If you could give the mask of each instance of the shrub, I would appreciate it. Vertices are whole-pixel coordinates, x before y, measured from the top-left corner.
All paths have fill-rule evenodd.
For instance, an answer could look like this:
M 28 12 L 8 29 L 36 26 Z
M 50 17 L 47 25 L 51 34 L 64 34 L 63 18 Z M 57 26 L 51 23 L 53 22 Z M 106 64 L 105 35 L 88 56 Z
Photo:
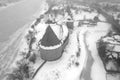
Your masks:
M 9 74 L 8 75 L 7 80 L 25 80 L 30 79 L 32 74 L 33 74 L 33 71 L 28 61 L 24 59 L 20 60 L 22 61 L 17 62 L 17 68 L 14 68 L 12 72 Z
M 30 56 L 29 61 L 35 63 L 36 59 L 36 54 L 34 53 Z

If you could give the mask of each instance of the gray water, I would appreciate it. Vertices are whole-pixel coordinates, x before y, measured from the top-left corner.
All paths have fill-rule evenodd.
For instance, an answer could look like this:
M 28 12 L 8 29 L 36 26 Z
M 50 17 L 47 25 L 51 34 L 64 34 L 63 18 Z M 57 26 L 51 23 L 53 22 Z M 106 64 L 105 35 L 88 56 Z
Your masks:
M 21 2 L 16 4 L 0 10 L 0 42 L 2 42 L 8 40 L 10 35 L 11 35 L 18 29 L 22 27 L 28 22 L 32 20 L 31 17 L 40 9 L 41 1 L 42 0 L 25 0 Z

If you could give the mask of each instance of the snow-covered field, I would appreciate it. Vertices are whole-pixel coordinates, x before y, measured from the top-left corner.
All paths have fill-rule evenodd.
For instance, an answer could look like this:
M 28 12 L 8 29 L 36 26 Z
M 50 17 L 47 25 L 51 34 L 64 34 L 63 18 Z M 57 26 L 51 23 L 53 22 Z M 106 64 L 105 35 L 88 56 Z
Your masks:
M 77 13 L 76 10 L 72 9 L 70 9 L 72 15 L 72 19 L 70 21 L 74 22 L 73 23 L 73 29 L 69 29 L 69 27 L 66 27 L 66 22 L 68 22 L 71 17 L 66 11 L 64 16 L 59 15 L 56 19 L 55 17 L 55 21 L 59 21 L 54 24 L 56 25 L 50 24 L 46 24 L 45 22 L 48 18 L 52 18 L 51 17 L 50 15 L 44 18 L 32 28 L 31 27 L 27 28 L 26 33 L 24 33 L 24 37 L 22 37 L 18 52 L 19 53 L 14 60 L 13 65 L 12 63 L 11 68 L 13 67 L 17 67 L 15 63 L 21 59 L 22 59 L 21 54 L 21 52 L 30 53 L 28 52 L 34 53 L 37 55 L 37 59 L 36 61 L 32 66 L 34 69 L 35 70 L 45 61 L 40 58 L 39 42 L 41 38 L 42 39 L 48 26 L 49 25 L 53 26 L 51 28 L 56 35 L 60 40 L 63 39 L 63 41 L 66 37 L 68 32 L 69 34 L 68 43 L 63 52 L 63 54 L 60 58 L 60 59 L 53 61 L 48 61 L 44 64 L 33 78 L 32 80 L 119 80 L 119 75 L 117 78 L 116 76 L 114 77 L 110 75 L 107 75 L 104 64 L 99 55 L 98 50 L 97 42 L 103 37 L 107 35 L 112 29 L 112 25 L 109 23 L 108 23 L 106 18 L 101 14 L 96 11 L 98 10 L 90 11 L 85 11 L 86 7 L 79 7 L 79 9 Z M 32 38 L 34 37 L 36 38 L 35 42 L 31 45 L 29 41 L 31 41 L 31 37 Z M 28 35 L 31 31 L 32 36 L 28 36 L 28 40 L 26 40 L 26 35 Z M 62 25 L 63 31 L 62 33 L 61 31 L 61 26 L 58 25 Z M 32 25 L 37 21 L 33 21 L 35 22 L 30 25 Z M 56 47 L 53 47 L 49 49 L 52 49 Z M 97 20 L 94 18 L 97 17 Z M 115 48 L 118 49 L 120 48 Z
M 80 76 L 82 73 L 83 68 L 87 65 L 86 64 L 88 54 L 91 54 L 94 60 L 94 62 L 92 66 L 91 67 L 91 76 L 92 80 L 106 80 L 106 72 L 105 72 L 103 64 L 98 54 L 96 46 L 96 41 L 100 39 L 101 37 L 106 35 L 110 27 L 110 24 L 106 23 L 97 23 L 99 24 L 94 27 L 90 28 L 86 26 L 87 27 L 79 27 L 75 29 L 74 30 L 72 34 L 71 34 L 69 39 L 69 43 L 66 48 L 65 52 L 64 52 L 62 57 L 58 60 L 53 62 L 47 62 L 40 70 L 34 79 L 35 80 L 84 80 L 84 78 L 82 79 L 80 79 Z M 78 49 L 78 44 L 80 49 L 81 48 L 80 56 L 78 59 L 76 56 Z M 75 62 L 78 62 L 79 64 L 79 66 L 77 67 L 75 66 Z M 79 42 L 77 41 L 77 37 L 79 38 Z M 86 50 L 88 50 L 92 53 L 87 53 L 89 52 Z M 87 79 L 89 79 L 88 77 Z M 85 47 L 86 46 L 88 47 Z

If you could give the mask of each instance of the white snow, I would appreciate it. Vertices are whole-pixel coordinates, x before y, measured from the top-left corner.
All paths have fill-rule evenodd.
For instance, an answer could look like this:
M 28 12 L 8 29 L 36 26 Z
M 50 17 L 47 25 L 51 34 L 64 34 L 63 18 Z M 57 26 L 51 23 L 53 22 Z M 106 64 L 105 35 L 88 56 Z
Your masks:
M 113 50 L 113 51 L 120 52 L 120 45 L 116 45 Z
M 74 16 L 73 15 L 74 20 L 82 20 L 86 19 L 89 20 L 89 19 L 93 20 L 96 15 L 97 17 L 98 13 L 94 12 L 90 12 L 82 11 L 78 11 L 78 14 L 76 14 L 74 10 L 71 10 Z
M 61 40 L 62 34 L 62 30 L 61 26 L 54 24 L 50 24 L 51 27 L 55 34 L 56 34 L 57 38 Z
M 50 50 L 58 48 L 63 44 L 61 42 L 60 44 L 53 46 L 46 47 L 41 45 L 40 46 L 41 48 L 46 50 Z
M 77 39 L 75 39 L 76 38 L 75 34 L 76 36 L 75 32 L 72 36 L 71 34 L 71 38 L 74 38 L 74 39 L 71 39 L 71 43 L 70 44 L 72 45 L 68 45 L 66 49 L 67 51 L 68 52 L 64 52 L 64 56 L 62 56 L 60 60 L 52 62 L 47 62 L 49 63 L 45 64 L 44 68 L 43 66 L 42 68 L 38 73 L 37 75 L 39 75 L 35 77 L 34 80 L 40 80 L 38 79 L 45 80 L 72 80 L 77 77 L 79 73 L 76 68 L 73 67 L 72 69 L 69 69 L 68 62 L 69 64 L 69 60 L 71 56 L 72 55 L 76 55 L 74 54 L 76 51 L 77 47 L 75 46 L 77 43 Z M 74 72 L 76 74 L 78 74 L 76 76 L 72 76 Z M 74 49 L 72 49 L 73 47 L 71 46 L 74 46 Z M 68 76 L 72 75 L 71 76 L 71 77 Z
M 106 35 L 110 29 L 112 25 L 106 22 L 106 18 L 101 14 L 99 14 L 98 18 L 102 21 L 104 22 L 98 22 L 96 26 L 92 27 L 88 27 L 88 25 L 83 25 L 80 27 L 76 27 L 78 24 L 77 20 L 92 19 L 92 21 L 94 17 L 98 15 L 98 13 L 96 12 L 91 12 L 82 11 L 77 14 L 74 13 L 76 12 L 72 10 L 73 18 L 74 20 L 72 21 L 77 21 L 74 23 L 75 27 L 73 30 L 73 31 L 69 36 L 69 42 L 65 49 L 65 51 L 60 59 L 52 62 L 47 62 L 39 71 L 33 80 L 79 80 L 79 78 L 82 73 L 83 68 L 86 66 L 88 55 L 88 51 L 87 53 L 85 45 L 89 46 L 87 47 L 91 52 L 92 57 L 94 60 L 94 62 L 91 68 L 91 76 L 92 80 L 107 80 L 106 77 L 106 71 L 105 71 L 103 63 L 98 54 L 96 43 L 101 37 Z M 62 39 L 62 41 L 67 37 L 69 32 L 66 26 L 63 22 L 67 20 L 65 19 L 69 17 L 67 13 L 66 12 L 65 18 L 61 18 L 64 16 L 61 16 L 61 15 L 57 17 L 57 20 L 62 19 L 57 23 L 62 24 L 61 28 L 60 26 L 51 24 L 51 27 L 59 39 Z M 39 41 L 43 36 L 48 25 L 47 26 L 44 22 L 40 22 L 35 28 L 36 32 L 35 38 L 36 36 L 37 40 L 35 44 L 33 46 L 34 50 L 37 46 L 37 44 Z M 47 49 L 52 49 L 57 48 L 63 44 L 60 44 L 53 47 L 45 47 L 40 45 L 42 48 Z M 82 50 L 78 53 L 80 53 L 80 57 L 78 59 L 76 56 L 76 52 L 78 51 L 78 47 Z M 79 62 L 79 66 L 77 68 L 74 64 L 75 61 Z M 21 47 L 25 48 L 26 44 L 22 44 L 24 45 Z M 117 50 L 118 50 L 119 47 L 114 48 Z M 103 39 L 107 41 L 108 39 L 109 38 L 105 39 Z M 56 9 L 58 8 L 53 8 Z M 25 49 L 20 49 L 23 50 Z M 78 41 L 79 39 L 79 43 Z M 83 78 L 82 80 L 84 80 Z M 107 23 L 104 23 L 105 22 Z M 84 35 L 85 34 L 87 35 Z
M 36 27 L 35 25 L 35 29 L 37 33 L 35 36 L 37 40 L 37 42 L 42 38 L 46 31 L 46 27 L 47 29 L 48 25 L 44 23 L 39 23 Z
M 62 38 L 60 39 L 65 40 L 68 35 L 69 31 L 68 33 L 68 27 L 67 29 L 66 25 L 62 25 L 63 32 L 62 33 Z
M 101 21 L 105 21 L 106 22 L 107 21 L 105 17 L 101 14 L 98 15 L 100 16 L 98 16 Z
M 85 27 L 76 28 L 70 37 L 70 40 L 68 46 L 66 48 L 66 52 L 62 53 L 64 54 L 60 60 L 54 62 L 50 62 L 46 63 L 38 73 L 34 79 L 35 80 L 77 80 L 81 73 L 83 68 L 84 68 L 86 63 L 87 57 L 87 53 L 85 48 L 84 37 L 85 37 L 84 35 L 87 31 L 87 35 L 86 40 L 88 41 L 86 41 L 89 46 L 89 48 L 92 53 L 91 53 L 93 58 L 94 58 L 95 61 L 92 66 L 92 70 L 91 74 L 92 80 L 106 80 L 106 73 L 102 62 L 98 55 L 97 49 L 96 46 L 96 41 L 100 38 L 106 34 L 109 29 L 110 25 L 106 23 L 99 23 L 98 27 L 94 28 L 90 28 L 83 26 Z M 70 56 L 75 55 L 76 50 L 77 52 L 78 46 L 77 48 L 78 43 L 77 40 L 77 36 L 79 33 L 79 39 L 80 43 L 79 44 L 81 48 L 80 58 L 77 59 L 77 60 L 80 64 L 80 66 L 78 67 L 74 67 L 72 64 L 72 68 L 66 66 L 69 64 L 69 60 Z M 103 27 L 106 26 L 106 28 Z M 98 29 L 99 31 L 99 32 L 97 31 Z M 99 28 L 100 27 L 102 28 Z

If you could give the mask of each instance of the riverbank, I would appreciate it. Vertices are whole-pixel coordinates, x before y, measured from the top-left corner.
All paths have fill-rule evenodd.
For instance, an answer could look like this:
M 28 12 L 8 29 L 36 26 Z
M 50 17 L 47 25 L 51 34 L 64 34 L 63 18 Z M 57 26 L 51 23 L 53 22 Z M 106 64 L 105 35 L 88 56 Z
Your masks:
M 29 22 L 35 20 L 36 17 L 34 16 L 39 12 L 37 11 L 41 11 L 41 7 L 42 8 L 44 7 L 41 5 L 45 5 L 43 4 L 44 0 L 43 1 L 39 0 L 35 0 L 34 1 L 32 0 L 28 0 L 30 1 L 26 0 L 25 0 L 23 1 L 22 1 L 13 5 L 0 10 L 0 18 L 1 16 L 0 21 L 0 27 L 1 25 L 0 30 L 1 34 L 0 35 L 1 39 L 0 37 L 0 42 L 3 42 L 9 39 L 8 37 L 11 35 L 17 30 Z
M 10 30 L 8 25 L 7 27 L 6 25 L 5 30 L 4 28 L 5 32 L 6 33 L 2 33 L 3 35 L 4 36 L 7 34 L 9 34 L 9 36 L 6 36 L 9 38 L 6 40 L 2 40 L 4 41 L 0 43 L 1 44 L 0 47 L 0 64 L 3 64 L 1 65 L 0 66 L 0 79 L 2 80 L 5 76 L 6 73 L 9 72 L 8 66 L 10 69 L 10 67 L 15 60 L 18 55 L 20 47 L 21 46 L 24 44 L 21 44 L 23 39 L 24 39 L 26 34 L 28 31 L 28 30 L 35 19 L 32 18 L 31 20 L 31 15 L 32 17 L 37 16 L 39 16 L 36 14 L 39 14 L 40 16 L 40 14 L 43 10 L 42 11 L 43 7 L 42 5 L 42 7 L 38 5 L 36 6 L 37 5 L 33 6 L 35 8 L 31 9 L 33 10 L 32 13 L 31 13 L 28 15 L 29 19 L 30 20 L 25 20 L 27 21 L 21 24 L 23 25 L 19 25 L 17 28 L 14 26 L 10 26 L 12 27 L 11 28 L 13 27 L 14 30 L 14 27 L 16 31 L 13 31 L 13 29 L 11 34 L 7 31 Z M 11 13 L 14 9 L 14 7 L 15 6 L 17 5 L 14 5 L 12 6 L 11 6 L 5 9 L 1 10 L 0 11 L 0 12 L 4 11 L 2 12 L 8 12 L 7 10 L 11 9 L 12 11 L 8 11 Z M 28 6 L 32 4 L 32 0 L 31 0 L 29 4 L 25 6 L 27 7 L 26 9 L 30 7 Z M 34 4 L 33 5 L 39 2 L 39 0 L 35 0 L 35 3 L 33 0 Z M 27 14 L 29 12 L 32 12 L 30 11 L 32 10 L 28 10 L 28 12 L 26 10 Z M 20 4 L 24 5 L 21 3 L 25 3 L 23 2 L 22 2 L 18 5 L 17 6 L 19 6 Z M 24 10 L 24 6 L 20 9 Z M 8 19 L 9 18 L 12 16 L 8 17 L 9 13 L 8 16 L 6 13 Z M 1 29 L 2 29 L 5 27 L 1 27 Z M 17 10 L 19 8 L 15 8 Z M 17 14 L 16 12 L 13 13 Z M 17 20 L 18 18 L 15 17 Z M 4 31 L 2 30 L 1 30 L 1 32 Z M 26 15 L 22 16 L 25 17 L 25 16 Z M 33 9 L 36 8 L 35 10 Z M 1 20 L 0 21 L 2 24 Z M 27 0 L 23 0 L 25 1 Z M 21 12 L 20 14 L 22 14 Z M 14 14 L 12 15 L 14 16 Z M 19 17 L 19 13 L 18 16 Z M 0 16 L 2 16 L 1 14 Z M 6 17 L 5 15 L 4 17 Z
M 0 8 L 5 8 L 9 6 L 13 5 L 22 1 L 24 0 L 1 0 L 0 3 Z

